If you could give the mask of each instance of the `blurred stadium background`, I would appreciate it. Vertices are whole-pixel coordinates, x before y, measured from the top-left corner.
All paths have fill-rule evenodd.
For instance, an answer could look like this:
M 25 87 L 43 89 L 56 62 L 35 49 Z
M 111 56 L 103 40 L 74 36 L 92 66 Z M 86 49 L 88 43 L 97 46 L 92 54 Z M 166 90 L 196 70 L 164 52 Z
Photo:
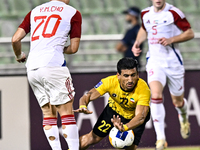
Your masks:
M 28 148 L 34 150 L 47 150 L 48 148 L 40 148 L 42 143 L 47 145 L 44 137 L 39 138 L 37 133 L 43 131 L 40 129 L 41 123 L 41 113 L 32 92 L 29 87 L 26 78 L 26 72 L 24 64 L 20 64 L 15 61 L 15 59 L 11 44 L 11 38 L 24 17 L 31 9 L 40 4 L 49 1 L 47 0 L 0 0 L 0 90 L 1 94 L 0 105 L 0 149 L 3 150 L 17 149 L 24 150 L 28 150 L 22 145 L 27 145 Z M 115 43 L 120 40 L 128 27 L 124 20 L 124 16 L 121 12 L 131 6 L 137 6 L 142 9 L 151 6 L 151 0 L 71 0 L 70 4 L 81 12 L 83 20 L 82 29 L 82 37 L 79 51 L 73 55 L 65 55 L 68 66 L 72 74 L 74 85 L 77 91 L 77 99 L 83 94 L 84 90 L 88 90 L 98 82 L 101 78 L 111 74 L 114 74 L 116 70 L 116 62 L 123 56 L 115 51 Z M 200 48 L 199 50 L 200 44 L 200 0 L 165 0 L 168 2 L 179 8 L 184 12 L 192 27 L 195 33 L 195 39 L 180 44 L 180 49 L 183 57 L 186 70 L 186 95 L 187 99 L 191 95 L 191 110 L 198 109 L 200 114 L 200 108 L 198 96 L 200 92 Z M 186 141 L 174 137 L 178 142 L 169 139 L 169 145 L 176 146 L 184 145 L 189 146 L 195 146 L 200 145 L 200 124 L 197 125 L 198 119 L 193 117 L 195 132 L 196 141 L 192 140 Z M 8 115 L 14 120 L 19 121 L 16 116 L 12 115 L 13 111 L 7 111 L 14 107 L 17 107 L 16 112 L 24 112 L 20 119 L 24 121 L 24 123 L 17 122 L 17 128 L 13 131 L 11 135 L 7 137 L 3 135 L 11 132 L 7 127 L 12 124 L 11 120 L 7 121 Z M 145 137 L 141 146 L 144 147 L 153 147 L 155 140 L 155 134 L 153 130 L 145 132 Z M 25 141 L 18 139 L 22 146 L 11 147 L 10 140 L 4 140 L 4 137 L 10 139 L 13 134 L 20 137 L 21 130 L 23 131 L 25 136 L 26 136 Z M 144 52 L 141 59 L 142 59 L 141 76 L 146 80 L 145 67 L 146 62 L 145 58 L 145 54 L 148 48 L 145 42 Z M 27 55 L 29 51 L 29 37 L 27 37 L 23 40 L 22 49 Z M 81 125 L 85 126 L 89 124 L 87 131 L 81 131 L 82 134 L 90 131 L 92 126 L 87 121 Z M 106 144 L 100 144 L 96 147 L 93 148 L 107 149 Z M 179 130 L 179 127 L 175 127 L 168 132 L 169 135 L 173 136 L 173 130 Z M 167 98 L 170 96 L 166 88 L 165 94 Z M 29 107 L 25 110 L 20 110 L 22 106 Z M 168 110 L 173 104 L 167 104 Z M 175 123 L 170 123 L 178 126 L 177 118 Z M 150 141 L 150 144 L 144 144 L 146 140 Z M 30 102 L 25 103 L 23 102 L 30 98 Z M 76 102 L 74 107 L 78 108 L 78 103 Z M 165 119 L 173 122 L 173 118 Z M 195 112 L 191 111 L 191 115 L 196 115 Z M 26 126 L 26 133 L 24 130 L 23 126 Z M 192 101 L 195 97 L 198 101 Z M 101 112 L 97 110 L 97 116 Z M 96 103 L 95 105 L 101 105 L 101 103 Z M 191 147 L 186 150 L 193 150 Z M 16 130 L 20 131 L 15 134 Z M 23 98 L 19 97 L 23 94 Z M 175 114 L 175 110 L 171 111 Z M 20 102 L 15 102 L 20 99 Z M 192 105 L 197 104 L 196 107 Z M 27 111 L 29 113 L 25 115 Z M 90 83 L 87 82 L 89 79 Z
M 74 55 L 66 56 L 66 59 L 71 72 L 88 72 L 111 71 L 115 71 L 115 65 L 117 61 L 122 56 L 115 51 L 115 42 L 121 39 L 127 28 L 127 26 L 124 20 L 124 16 L 121 12 L 131 6 L 135 5 L 142 9 L 151 5 L 151 0 L 79 0 L 71 0 L 70 4 L 81 12 L 83 17 L 82 32 L 83 34 L 79 52 Z M 1 43 L 0 52 L 0 74 L 25 74 L 24 65 L 16 62 L 13 54 L 10 42 L 12 36 L 25 15 L 34 7 L 49 0 L 0 0 L 1 5 L 0 6 L 0 45 Z M 199 51 L 200 25 L 199 15 L 200 9 L 200 0 L 168 0 L 166 1 L 178 7 L 183 11 L 190 22 L 195 33 L 195 39 L 180 45 L 182 55 L 184 59 L 186 69 L 192 70 L 193 69 L 200 69 L 200 55 Z M 28 55 L 29 47 L 29 39 L 28 36 L 24 41 L 23 45 L 23 50 Z M 146 62 L 145 57 L 145 53 L 147 50 L 147 44 L 145 43 L 144 53 L 142 59 L 142 71 L 144 71 L 144 66 Z

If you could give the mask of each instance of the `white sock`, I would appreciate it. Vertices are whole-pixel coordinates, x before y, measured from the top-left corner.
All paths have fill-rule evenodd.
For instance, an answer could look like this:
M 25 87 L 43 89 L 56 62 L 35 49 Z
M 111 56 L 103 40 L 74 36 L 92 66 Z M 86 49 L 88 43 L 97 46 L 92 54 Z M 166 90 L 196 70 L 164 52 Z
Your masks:
M 78 128 L 76 124 L 76 122 L 74 116 L 75 115 L 66 115 L 61 117 L 62 123 L 62 129 L 63 135 L 68 144 L 69 149 L 72 150 L 79 150 L 79 139 Z
M 187 107 L 187 101 L 184 97 L 183 101 L 184 99 L 183 104 L 183 106 L 181 107 L 175 107 L 179 115 L 179 120 L 182 122 L 186 122 L 188 120 Z
M 158 99 L 153 99 L 152 97 L 151 102 L 151 114 L 153 121 L 154 127 L 156 132 L 157 138 L 157 140 L 162 140 L 160 139 L 166 140 L 165 133 L 165 121 L 164 123 L 165 115 L 165 111 L 162 98 Z
M 44 118 L 43 123 L 43 129 L 47 139 L 52 149 L 53 150 L 62 150 L 61 147 L 59 136 L 59 133 L 57 125 L 57 118 Z M 48 126 L 47 125 L 52 127 L 49 129 L 45 129 L 45 126 Z M 53 138 L 53 140 L 50 139 Z

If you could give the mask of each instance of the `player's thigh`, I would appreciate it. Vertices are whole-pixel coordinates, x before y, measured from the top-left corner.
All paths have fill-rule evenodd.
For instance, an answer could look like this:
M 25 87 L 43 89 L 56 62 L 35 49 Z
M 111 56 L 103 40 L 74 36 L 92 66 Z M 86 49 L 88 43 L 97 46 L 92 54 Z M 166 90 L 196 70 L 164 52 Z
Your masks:
M 38 102 L 40 106 L 41 107 L 48 103 L 49 103 L 49 99 L 47 95 L 44 87 L 42 82 L 41 81 L 39 76 L 40 72 L 40 71 L 38 68 L 37 70 L 33 70 L 28 72 L 27 75 L 29 83 Z
M 161 98 L 162 96 L 163 89 L 166 84 L 166 77 L 165 70 L 161 67 L 155 64 L 148 64 L 146 68 L 147 73 L 147 77 L 148 83 L 150 86 L 152 97 L 153 98 Z
M 44 68 L 45 70 L 45 72 L 47 72 L 43 78 L 44 87 L 47 94 L 49 96 L 51 105 L 61 105 L 73 100 L 75 94 L 71 76 L 67 67 L 55 67 L 53 68 Z
M 67 102 L 67 103 L 59 105 L 55 105 L 57 111 L 59 112 L 60 116 L 67 115 L 72 115 L 70 114 L 74 115 L 73 109 L 73 105 L 74 97 L 72 100 Z
M 57 117 L 57 113 L 56 108 L 55 106 L 50 104 L 51 103 L 48 103 L 44 105 L 41 107 L 42 113 L 43 111 L 43 116 L 44 118 L 51 117 Z
M 169 68 L 167 72 L 168 84 L 169 90 L 171 94 L 172 95 L 176 97 L 177 97 L 181 96 L 184 92 L 184 75 L 185 71 L 183 66 L 181 66 L 177 68 Z
M 113 109 L 108 106 L 110 105 L 107 105 L 104 109 L 100 116 L 99 117 L 96 123 L 93 128 L 93 130 L 94 134 L 100 137 L 106 137 L 109 133 L 113 126 L 113 123 L 111 122 L 111 118 L 114 117 L 112 116 L 117 114 L 112 110 Z
M 154 63 L 148 63 L 146 67 L 147 75 L 148 84 L 149 84 L 153 81 L 158 81 L 162 84 L 163 88 L 166 84 L 166 74 L 164 68 L 159 66 L 160 65 L 158 65 Z
M 151 92 L 151 97 L 155 99 L 162 98 L 162 96 L 163 88 L 164 88 L 162 84 L 158 81 L 153 81 L 149 83 L 150 88 Z

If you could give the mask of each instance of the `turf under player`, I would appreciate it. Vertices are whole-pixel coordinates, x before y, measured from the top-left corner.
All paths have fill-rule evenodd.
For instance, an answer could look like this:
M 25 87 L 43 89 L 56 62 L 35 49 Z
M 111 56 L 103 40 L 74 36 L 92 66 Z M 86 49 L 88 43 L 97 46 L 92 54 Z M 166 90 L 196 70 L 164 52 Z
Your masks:
M 27 69 L 28 80 L 43 112 L 43 130 L 50 145 L 53 150 L 61 150 L 61 146 L 59 138 L 59 134 L 57 124 L 57 112 L 60 114 L 62 122 L 62 128 L 63 136 L 67 142 L 70 150 L 79 150 L 79 141 L 78 130 L 73 112 L 73 102 L 75 93 L 72 82 L 71 76 L 65 62 L 63 53 L 70 54 L 76 53 L 78 49 L 81 35 L 81 26 L 82 18 L 80 12 L 68 5 L 69 0 L 51 0 L 51 1 L 38 6 L 28 13 L 12 38 L 12 45 L 18 62 L 24 62 L 26 58 L 25 54 L 21 50 L 21 40 L 31 31 L 31 46 L 26 65 Z M 70 45 L 66 47 L 64 46 L 67 40 L 70 34 Z
M 113 126 L 113 124 L 121 131 L 133 130 L 135 137 L 134 143 L 131 147 L 125 148 L 128 150 L 135 150 L 139 143 L 144 130 L 146 122 L 149 120 L 150 116 L 149 101 L 150 103 L 150 91 L 145 81 L 139 78 L 138 69 L 138 64 L 136 60 L 132 58 L 122 58 L 117 65 L 117 75 L 110 76 L 101 80 L 97 85 L 86 94 L 81 97 L 79 103 L 80 107 L 74 112 L 81 112 L 87 114 L 93 113 L 87 109 L 88 103 L 109 92 L 110 98 L 109 96 L 108 104 L 104 109 L 97 121 L 91 132 L 87 134 L 80 137 L 80 149 L 87 149 L 91 145 L 97 143 L 109 134 L 109 132 Z
M 137 37 L 132 49 L 132 50 L 136 57 L 141 51 L 139 45 L 147 38 L 148 40 L 149 50 L 147 53 L 147 63 L 146 68 L 148 76 L 148 82 L 150 86 L 152 96 L 151 97 L 151 114 L 153 119 L 155 130 L 157 135 L 156 150 L 162 150 L 167 145 L 166 140 L 164 129 L 165 124 L 164 121 L 165 115 L 165 111 L 163 103 L 163 99 L 162 95 L 163 89 L 167 82 L 170 92 L 173 103 L 179 115 L 179 118 L 181 130 L 181 134 L 184 139 L 188 138 L 190 134 L 190 125 L 188 120 L 187 109 L 187 101 L 184 97 L 184 72 L 185 72 L 182 59 L 181 54 L 178 48 L 178 43 L 186 41 L 192 39 L 194 35 L 190 25 L 182 11 L 175 7 L 165 2 L 165 0 L 152 0 L 153 6 L 148 8 L 144 9 L 141 14 L 142 22 L 142 26 L 139 31 Z

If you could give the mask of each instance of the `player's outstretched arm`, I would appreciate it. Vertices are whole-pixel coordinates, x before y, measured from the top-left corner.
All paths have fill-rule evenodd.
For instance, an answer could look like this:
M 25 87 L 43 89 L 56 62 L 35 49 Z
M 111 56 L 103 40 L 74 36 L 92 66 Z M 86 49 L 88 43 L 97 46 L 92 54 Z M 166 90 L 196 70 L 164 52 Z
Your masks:
M 141 27 L 137 35 L 136 41 L 135 42 L 132 48 L 132 51 L 135 56 L 139 56 L 142 51 L 140 48 L 141 43 L 145 41 L 147 37 L 147 34 L 143 27 Z
M 66 54 L 73 54 L 77 52 L 79 47 L 80 39 L 81 38 L 72 38 L 70 41 L 70 45 L 66 47 L 65 47 L 63 52 Z
M 126 125 L 128 128 L 128 130 L 133 129 L 142 124 L 143 124 L 146 118 L 146 117 L 150 110 L 149 106 L 139 105 L 137 105 L 136 108 L 135 112 L 135 116 L 131 121 L 126 124 Z
M 12 45 L 16 58 L 17 61 L 20 62 L 25 62 L 26 58 L 25 54 L 21 51 L 21 41 L 26 35 L 26 33 L 24 29 L 20 28 L 19 27 L 13 36 L 12 39 Z
M 100 97 L 101 96 L 99 92 L 94 88 L 92 89 L 81 97 L 79 101 L 79 109 L 73 111 L 76 112 L 88 114 L 94 113 L 93 112 L 88 110 L 87 107 L 90 101 L 92 101 Z
M 124 123 L 121 122 L 121 118 L 117 115 L 118 116 L 113 115 L 113 119 L 112 117 L 111 121 L 116 128 L 122 132 L 126 131 L 126 126 L 122 124 Z
M 121 122 L 121 118 L 118 116 L 113 116 L 113 118 L 111 120 L 114 126 L 118 129 L 123 132 L 129 130 L 133 129 L 140 125 L 144 123 L 146 117 L 149 111 L 149 106 L 137 105 L 135 113 L 135 117 L 126 124 L 124 124 Z

